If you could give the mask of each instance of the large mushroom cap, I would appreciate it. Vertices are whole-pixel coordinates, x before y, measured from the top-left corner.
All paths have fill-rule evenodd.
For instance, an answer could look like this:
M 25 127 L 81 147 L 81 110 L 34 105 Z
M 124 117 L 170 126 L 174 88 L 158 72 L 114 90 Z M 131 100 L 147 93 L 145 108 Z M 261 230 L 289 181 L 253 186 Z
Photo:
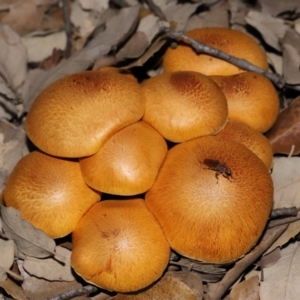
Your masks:
M 109 137 L 124 127 L 141 119 L 144 113 L 144 102 L 141 94 L 139 85 L 135 79 L 129 76 L 120 74 L 115 71 L 107 71 L 87 71 L 67 76 L 55 82 L 46 88 L 37 98 L 34 102 L 28 114 L 26 122 L 26 131 L 29 137 L 38 148 L 49 154 L 64 157 L 79 157 L 91 155 L 97 152 Z
M 213 263 L 220 263 L 229 262 L 237 259 L 249 251 L 259 239 L 264 229 L 272 208 L 273 190 L 272 180 L 268 170 L 260 159 L 251 151 L 241 144 L 228 139 L 208 136 L 199 138 L 176 145 L 169 151 L 155 183 L 146 195 L 146 204 L 161 225 L 172 248 L 182 255 L 201 261 Z
M 71 259 L 71 264 L 75 271 L 87 281 L 107 290 L 122 292 L 129 292 L 141 289 L 149 285 L 159 278 L 167 266 L 170 254 L 170 247 L 158 222 L 147 208 L 143 199 L 134 199 L 132 200 L 114 200 L 102 201 L 94 205 L 81 220 L 73 232 L 72 236 L 73 244 L 73 249 Z
M 153 77 L 143 83 L 142 88 L 146 103 L 143 120 L 150 124 L 168 140 L 175 142 L 181 142 L 201 136 L 216 134 L 225 126 L 228 116 L 228 111 L 226 99 L 219 87 L 208 77 L 196 72 L 185 71 L 185 72 L 164 73 Z
M 83 180 L 78 162 L 69 160 L 52 157 L 40 152 L 34 151 L 22 158 L 17 164 L 8 178 L 4 193 L 4 198 L 6 206 L 10 206 L 19 210 L 23 218 L 30 222 L 36 227 L 42 230 L 52 238 L 59 238 L 71 233 L 85 212 L 95 203 L 100 199 L 100 194 L 89 188 Z
M 247 124 L 254 129 L 262 133 L 268 131 L 275 122 L 279 113 L 279 99 L 277 91 L 269 79 L 262 75 L 252 72 L 246 72 L 230 76 L 210 76 L 219 86 L 225 95 L 228 103 L 229 119 L 236 120 Z
M 228 120 L 225 127 L 218 134 L 219 137 L 228 138 L 238 142 L 244 145 L 259 157 L 264 163 L 269 170 L 273 167 L 273 151 L 270 142 L 264 135 L 248 126 L 248 125 L 242 122 L 233 120 Z
M 147 123 L 140 121 L 124 128 L 111 137 L 97 153 L 91 156 L 79 160 L 82 174 L 86 183 L 93 188 L 102 192 L 118 195 L 135 195 L 143 193 L 149 190 L 153 184 L 163 161 L 167 153 L 167 144 L 163 137 Z
M 186 35 L 192 38 L 236 57 L 247 60 L 251 63 L 265 70 L 268 70 L 268 63 L 266 54 L 256 41 L 247 34 L 240 31 L 228 28 L 221 28 L 207 27 L 205 28 L 199 28 L 187 32 Z M 175 49 L 169 48 L 164 55 L 163 64 L 164 71 L 168 72 L 181 71 L 187 70 L 200 72 L 206 75 L 231 75 L 243 72 L 243 70 L 225 61 L 205 54 L 198 54 L 192 49 L 190 45 L 184 44 L 179 44 Z

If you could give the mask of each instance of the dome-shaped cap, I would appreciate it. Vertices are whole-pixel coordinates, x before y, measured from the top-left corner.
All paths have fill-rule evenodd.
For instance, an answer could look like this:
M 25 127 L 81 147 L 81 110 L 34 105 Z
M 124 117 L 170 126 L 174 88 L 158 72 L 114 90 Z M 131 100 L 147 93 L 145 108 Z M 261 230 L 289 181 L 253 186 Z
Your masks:
M 256 130 L 263 133 L 270 129 L 275 122 L 279 113 L 279 99 L 277 91 L 269 79 L 262 75 L 251 72 L 246 72 L 235 75 L 229 76 L 210 76 L 219 86 L 225 95 L 228 103 L 229 119 L 240 121 L 245 123 Z
M 167 139 L 173 142 L 181 142 L 201 136 L 216 134 L 225 126 L 228 116 L 228 111 L 226 99 L 219 87 L 208 77 L 196 72 L 184 72 L 164 73 L 153 77 L 145 81 L 142 86 L 142 89 L 146 103 L 143 120 L 151 125 Z
M 144 113 L 144 103 L 138 82 L 132 77 L 120 74 L 114 71 L 107 71 L 87 71 L 74 74 L 65 77 L 53 83 L 49 86 L 37 97 L 28 113 L 26 124 L 26 131 L 29 137 L 38 148 L 49 154 L 64 157 L 79 157 L 91 155 L 97 152 L 109 137 L 124 127 L 141 119 Z
M 244 59 L 257 66 L 265 70 L 268 70 L 268 63 L 266 54 L 256 41 L 246 33 L 236 30 L 228 28 L 222 28 L 206 27 L 196 29 L 186 32 L 186 35 L 192 38 L 229 54 L 238 58 Z M 166 52 L 163 59 L 163 67 L 165 72 L 183 71 L 185 70 L 196 71 L 208 75 L 231 75 L 243 72 L 243 70 L 236 66 L 220 59 L 204 54 L 198 54 L 192 49 L 190 45 L 184 44 L 179 44 L 175 49 L 169 48 Z
M 71 233 L 85 212 L 95 203 L 100 199 L 100 193 L 96 192 L 87 186 L 82 177 L 78 161 L 74 161 L 53 157 L 37 151 L 34 151 L 23 157 L 17 164 L 8 178 L 4 193 L 4 199 L 6 206 L 15 208 L 19 210 L 23 218 L 31 223 L 36 227 L 42 230 L 52 238 L 59 238 Z
M 248 125 L 242 122 L 233 120 L 228 120 L 225 127 L 218 134 L 219 137 L 228 138 L 244 145 L 259 157 L 264 163 L 268 169 L 271 169 L 273 165 L 273 152 L 272 147 L 268 139 L 264 135 L 248 126 Z
M 163 137 L 147 123 L 140 121 L 124 128 L 111 137 L 97 153 L 91 156 L 79 160 L 82 174 L 85 181 L 88 185 L 95 189 L 106 193 L 118 195 L 135 195 L 143 193 L 150 189 L 154 182 L 163 161 L 167 153 L 167 144 Z
M 73 246 L 71 260 L 71 264 L 74 269 L 84 280 L 107 290 L 122 292 L 129 292 L 141 289 L 149 285 L 159 278 L 167 266 L 170 254 L 170 247 L 158 222 L 147 208 L 143 199 L 134 199 L 132 200 L 114 200 L 102 201 L 94 205 L 79 222 L 72 235 Z
M 231 140 L 223 138 L 209 136 L 199 138 L 176 145 L 169 151 L 155 183 L 146 195 L 146 204 L 162 226 L 164 232 L 172 248 L 179 253 L 190 258 L 206 262 L 215 263 L 229 262 L 237 259 L 249 251 L 259 239 L 264 229 L 272 208 L 273 192 L 272 180 L 268 170 L 260 159 L 251 151 L 241 144 Z

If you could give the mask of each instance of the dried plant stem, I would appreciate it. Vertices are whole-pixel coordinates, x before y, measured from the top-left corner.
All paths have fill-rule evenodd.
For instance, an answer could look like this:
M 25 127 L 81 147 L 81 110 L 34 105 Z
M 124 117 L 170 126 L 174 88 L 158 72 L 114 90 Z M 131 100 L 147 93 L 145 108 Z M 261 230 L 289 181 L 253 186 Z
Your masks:
M 277 74 L 266 71 L 252 64 L 246 60 L 237 58 L 215 48 L 209 46 L 201 42 L 195 40 L 189 37 L 182 32 L 178 31 L 175 31 L 170 28 L 162 25 L 159 29 L 173 39 L 182 40 L 187 43 L 191 45 L 194 50 L 198 53 L 204 53 L 210 55 L 228 62 L 244 70 L 249 71 L 255 72 L 263 75 L 273 82 L 277 87 L 282 88 L 284 87 L 285 83 L 283 78 Z
M 51 298 L 47 298 L 46 300 L 66 300 L 71 299 L 78 296 L 87 296 L 92 293 L 96 293 L 96 292 L 100 291 L 100 289 L 96 287 L 91 285 L 88 285 L 81 288 L 75 289 L 70 290 L 55 297 Z
M 7 87 L 8 88 L 15 94 L 16 98 L 17 99 L 13 99 L 12 101 L 14 105 L 18 105 L 23 103 L 23 101 L 16 89 L 9 83 L 9 81 L 5 75 L 0 71 L 0 76 L 3 80 Z
M 67 39 L 66 47 L 65 52 L 65 58 L 66 58 L 70 57 L 72 50 L 72 28 L 70 20 L 69 7 L 68 0 L 62 0 L 63 6 L 63 14 L 65 26 L 65 28 Z
M 260 242 L 250 253 L 246 255 L 236 263 L 234 267 L 228 271 L 220 282 L 216 283 L 210 285 L 209 292 L 205 296 L 205 300 L 218 300 L 222 298 L 222 297 L 234 282 L 238 279 L 248 266 L 252 264 L 273 244 L 286 229 L 287 229 L 288 225 L 282 225 L 277 227 L 266 230 L 265 234 Z
M 272 210 L 270 217 L 270 219 L 275 219 L 284 217 L 297 216 L 299 209 L 298 208 L 294 206 L 295 207 L 287 207 L 275 209 Z

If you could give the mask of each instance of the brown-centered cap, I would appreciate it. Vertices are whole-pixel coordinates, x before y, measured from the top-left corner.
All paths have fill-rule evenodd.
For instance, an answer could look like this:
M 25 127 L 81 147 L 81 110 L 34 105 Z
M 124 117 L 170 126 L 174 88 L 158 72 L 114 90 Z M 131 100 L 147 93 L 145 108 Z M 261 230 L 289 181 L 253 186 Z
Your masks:
M 196 72 L 187 71 L 183 72 L 165 73 L 153 77 L 145 81 L 142 86 L 142 89 L 146 103 L 145 112 L 143 120 L 151 125 L 158 131 L 168 140 L 174 142 L 181 142 L 195 138 L 200 136 L 217 134 L 225 126 L 228 116 L 227 102 L 223 93 L 217 85 L 209 77 Z
M 204 27 L 206 28 L 198 28 L 187 32 L 186 35 L 194 39 L 238 58 L 244 59 L 257 66 L 265 70 L 268 70 L 268 64 L 267 57 L 264 51 L 256 41 L 249 35 L 240 31 L 228 28 Z M 243 70 L 236 66 L 220 59 L 206 54 L 198 54 L 187 44 L 180 44 L 175 48 L 169 48 L 166 52 L 163 59 L 163 67 L 165 72 L 183 71 L 185 70 L 196 71 L 208 75 L 231 75 L 243 72 Z
M 42 230 L 52 238 L 57 238 L 62 237 L 71 233 L 85 212 L 95 203 L 100 199 L 100 194 L 87 186 L 82 177 L 78 161 L 56 158 L 37 151 L 34 151 L 23 157 L 17 164 L 8 178 L 4 193 L 4 198 L 6 206 L 15 208 L 19 210 L 23 218 L 31 223 L 36 227 Z
M 221 88 L 227 99 L 229 115 L 229 119 L 240 121 L 245 123 L 256 130 L 263 133 L 270 129 L 275 122 L 279 113 L 279 99 L 277 91 L 269 79 L 262 75 L 252 72 L 246 72 L 235 75 L 229 76 L 210 76 L 218 85 Z
M 65 77 L 53 83 L 49 86 L 37 97 L 28 113 L 26 124 L 26 132 L 33 143 L 41 150 L 51 155 L 66 157 L 79 157 L 91 155 L 97 152 L 108 139 L 112 135 L 124 127 L 133 123 L 141 119 L 144 113 L 144 102 L 138 82 L 132 77 L 104 69 L 104 71 L 87 71 L 74 74 Z
M 273 152 L 272 147 L 268 139 L 264 135 L 257 131 L 253 129 L 248 125 L 242 122 L 233 120 L 228 120 L 225 127 L 218 134 L 219 137 L 228 138 L 236 141 L 244 145 L 258 156 L 264 163 L 269 170 L 273 167 Z
M 82 174 L 85 181 L 88 185 L 95 189 L 106 193 L 118 195 L 135 195 L 143 193 L 150 189 L 154 182 L 163 161 L 167 153 L 167 145 L 164 139 L 155 129 L 145 122 L 141 121 L 124 128 L 112 136 L 97 153 L 91 156 L 79 159 Z
M 272 208 L 273 192 L 273 183 L 268 170 L 260 159 L 251 151 L 241 144 L 231 140 L 214 136 L 208 136 L 199 138 L 176 145 L 169 151 L 155 183 L 151 189 L 146 193 L 146 204 L 161 225 L 172 248 L 180 254 L 193 259 L 213 263 L 221 263 L 233 261 L 241 257 L 253 247 L 260 237 L 264 229 Z
M 112 200 L 102 201 L 94 205 L 79 222 L 72 235 L 73 247 L 71 259 L 71 264 L 74 269 L 84 280 L 107 290 L 121 292 L 130 292 L 142 289 L 157 280 L 162 274 L 168 264 L 170 253 L 170 247 L 164 234 L 158 222 L 147 208 L 143 199 L 134 199 L 132 200 Z

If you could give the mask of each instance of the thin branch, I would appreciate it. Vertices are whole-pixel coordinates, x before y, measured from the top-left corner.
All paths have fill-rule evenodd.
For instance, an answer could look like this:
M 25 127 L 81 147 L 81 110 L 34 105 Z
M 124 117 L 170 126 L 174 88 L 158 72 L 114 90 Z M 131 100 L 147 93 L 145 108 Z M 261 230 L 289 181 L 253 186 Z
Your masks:
M 16 97 L 16 99 L 12 99 L 12 101 L 14 105 L 18 105 L 23 103 L 23 101 L 21 97 L 15 88 L 15 87 L 12 86 L 9 82 L 9 81 L 5 75 L 0 71 L 0 76 L 3 80 L 7 87 L 9 89 L 13 92 Z
M 191 45 L 194 50 L 198 53 L 204 53 L 210 55 L 228 62 L 244 70 L 249 71 L 255 72 L 263 75 L 273 82 L 277 86 L 280 88 L 284 87 L 285 83 L 283 78 L 277 74 L 266 71 L 252 64 L 246 60 L 237 58 L 215 48 L 209 46 L 201 42 L 195 40 L 189 37 L 182 32 L 178 31 L 175 31 L 170 28 L 165 26 L 160 26 L 160 30 L 168 35 L 170 38 L 175 39 L 182 40 L 187 43 Z
M 87 285 L 85 286 L 77 289 L 73 289 L 63 293 L 55 297 L 45 299 L 48 300 L 66 300 L 71 299 L 78 296 L 87 296 L 93 293 L 99 292 L 100 290 L 100 289 L 92 285 Z
M 145 0 L 145 2 L 148 6 L 151 11 L 161 20 L 167 21 L 167 19 L 160 7 L 156 5 L 153 1 L 154 0 Z
M 273 209 L 270 216 L 270 219 L 275 219 L 284 217 L 297 216 L 299 209 L 298 208 L 294 206 L 295 207 L 290 207 L 286 208 L 286 207 L 283 208 Z
M 211 285 L 209 292 L 206 294 L 205 299 L 208 300 L 218 300 L 222 298 L 222 297 L 230 287 L 243 273 L 245 269 L 255 262 L 267 249 L 278 239 L 283 232 L 287 229 L 288 225 L 284 225 L 267 230 L 259 244 L 248 254 L 238 261 L 233 268 L 228 271 L 220 282 Z
M 63 6 L 63 14 L 65 26 L 65 28 L 67 39 L 66 47 L 65 52 L 65 58 L 66 58 L 70 57 L 72 50 L 72 26 L 70 21 L 70 17 L 68 0 L 62 0 Z

